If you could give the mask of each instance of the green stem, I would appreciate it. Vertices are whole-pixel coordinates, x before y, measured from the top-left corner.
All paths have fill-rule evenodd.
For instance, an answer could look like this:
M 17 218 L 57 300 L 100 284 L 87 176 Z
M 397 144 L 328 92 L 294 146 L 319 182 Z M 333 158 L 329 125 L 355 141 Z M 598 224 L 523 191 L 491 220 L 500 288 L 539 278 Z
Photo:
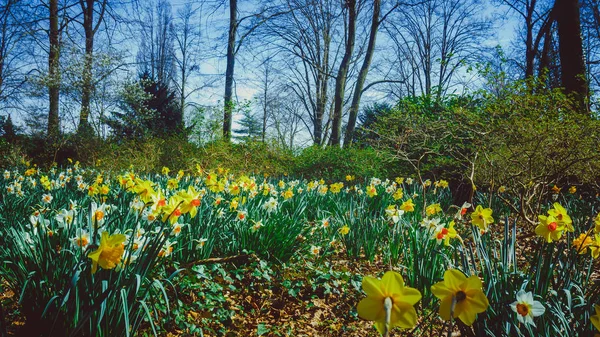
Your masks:
M 390 297 L 386 297 L 384 301 L 384 306 L 386 318 L 385 320 L 384 333 L 384 337 L 389 337 L 390 330 L 391 314 L 392 307 L 393 305 L 392 300 Z

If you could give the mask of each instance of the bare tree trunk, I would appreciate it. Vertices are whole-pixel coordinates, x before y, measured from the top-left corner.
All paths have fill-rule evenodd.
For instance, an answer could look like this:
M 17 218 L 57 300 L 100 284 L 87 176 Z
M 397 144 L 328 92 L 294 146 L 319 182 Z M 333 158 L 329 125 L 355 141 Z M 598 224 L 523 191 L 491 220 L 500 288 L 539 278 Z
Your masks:
M 83 26 L 85 34 L 85 56 L 83 73 L 82 94 L 82 98 L 80 116 L 78 130 L 81 134 L 87 132 L 89 128 L 89 122 L 90 104 L 92 88 L 92 76 L 93 54 L 93 47 L 94 35 L 93 28 L 94 0 L 80 0 L 80 4 L 83 12 Z
M 233 81 L 235 62 L 235 48 L 237 25 L 237 0 L 229 0 L 230 6 L 230 12 L 229 33 L 228 37 L 227 60 L 225 85 L 224 104 L 223 137 L 227 141 L 231 140 L 232 117 L 233 107 Z
M 381 8 L 381 0 L 374 0 L 372 20 L 369 39 L 365 56 L 363 63 L 359 72 L 356 84 L 354 90 L 352 102 L 349 111 L 349 119 L 346 127 L 345 136 L 345 142 L 344 146 L 348 147 L 352 146 L 354 134 L 362 92 L 370 66 L 374 52 L 376 41 L 376 37 L 379 27 L 380 22 L 379 19 Z
M 59 103 L 60 81 L 60 75 L 59 62 L 60 54 L 59 35 L 58 0 L 49 0 L 49 7 L 50 12 L 49 21 L 50 28 L 49 31 L 49 41 L 50 45 L 48 61 L 49 63 L 49 83 L 48 81 L 49 99 L 48 128 L 48 137 L 54 137 L 58 136 L 60 131 L 59 122 Z
M 559 52 L 560 58 L 562 83 L 567 94 L 571 94 L 575 100 L 575 108 L 581 113 L 587 114 L 588 110 L 586 99 L 588 95 L 588 89 L 586 79 L 586 70 L 583 52 L 583 44 L 581 34 L 581 30 L 579 4 L 578 0 L 556 0 L 555 6 L 558 7 L 557 15 L 559 46 Z
M 263 91 L 263 108 L 262 125 L 262 129 L 261 138 L 263 143 L 265 142 L 266 134 L 267 114 L 268 108 L 267 103 L 268 99 L 269 67 L 270 66 L 266 65 L 265 72 L 265 79 Z
M 323 43 L 324 47 L 323 52 L 323 61 L 321 65 L 321 69 L 317 69 L 318 73 L 315 87 L 317 92 L 316 96 L 317 100 L 314 123 L 313 127 L 314 141 L 314 145 L 323 145 L 324 140 L 323 129 L 323 120 L 325 115 L 328 93 L 328 86 L 329 76 L 328 72 L 329 68 L 329 58 L 331 38 L 328 32 L 324 32 Z
M 536 51 L 533 44 L 533 30 L 534 26 L 533 21 L 533 17 L 536 1 L 537 0 L 532 0 L 531 5 L 527 6 L 527 10 L 525 19 L 526 33 L 526 58 L 525 77 L 528 78 L 533 76 L 534 72 L 534 63 L 536 55 Z
M 356 0 L 346 0 L 345 5 L 348 10 L 348 21 L 346 43 L 344 55 L 339 67 L 336 82 L 334 101 L 335 102 L 333 114 L 332 126 L 332 130 L 329 144 L 332 146 L 340 146 L 341 138 L 341 129 L 343 108 L 347 75 L 351 60 L 355 43 L 356 27 Z

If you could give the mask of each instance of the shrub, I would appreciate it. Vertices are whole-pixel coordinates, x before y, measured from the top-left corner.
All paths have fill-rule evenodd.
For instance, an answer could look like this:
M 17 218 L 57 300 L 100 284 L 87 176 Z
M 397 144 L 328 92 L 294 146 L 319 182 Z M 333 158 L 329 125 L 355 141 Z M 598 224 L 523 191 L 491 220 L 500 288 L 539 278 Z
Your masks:
M 344 149 L 333 147 L 322 148 L 315 146 L 305 149 L 296 159 L 296 163 L 293 174 L 308 177 L 319 177 L 331 182 L 344 180 L 346 175 L 353 175 L 364 178 L 369 177 L 386 177 L 391 171 L 390 159 L 385 156 L 372 149 L 358 149 L 356 148 Z

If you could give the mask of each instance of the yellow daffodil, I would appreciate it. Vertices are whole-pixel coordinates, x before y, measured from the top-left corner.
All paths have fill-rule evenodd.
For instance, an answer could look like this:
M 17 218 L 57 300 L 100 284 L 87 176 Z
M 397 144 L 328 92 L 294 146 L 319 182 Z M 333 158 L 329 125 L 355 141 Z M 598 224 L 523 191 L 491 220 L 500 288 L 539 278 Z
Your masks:
M 558 224 L 564 226 L 566 231 L 573 232 L 574 232 L 574 228 L 572 223 L 572 219 L 570 217 L 567 213 L 566 209 L 563 207 L 558 203 L 554 203 L 553 206 L 555 208 L 548 210 L 548 214 L 556 219 Z
M 540 236 L 544 238 L 548 243 L 559 240 L 565 228 L 560 224 L 558 222 L 556 218 L 550 215 L 549 216 L 539 215 L 538 218 L 540 222 L 535 229 L 535 233 Z
M 471 326 L 475 320 L 478 313 L 481 313 L 488 309 L 489 304 L 488 300 L 482 290 L 482 283 L 478 276 L 473 275 L 468 278 L 459 270 L 451 269 L 444 272 L 444 280 L 433 285 L 431 288 L 432 293 L 441 300 L 439 315 L 446 321 L 450 320 L 451 316 L 454 318 L 459 318 L 466 326 Z
M 286 200 L 291 198 L 295 195 L 294 194 L 291 188 L 289 189 L 287 189 L 283 194 L 284 199 L 286 199 Z
M 478 226 L 483 232 L 487 231 L 490 224 L 494 223 L 494 220 L 492 216 L 493 211 L 489 208 L 484 208 L 480 205 L 478 205 L 475 210 L 471 215 L 472 223 Z
M 592 258 L 596 259 L 597 258 L 600 256 L 600 234 L 596 233 L 595 236 L 595 240 L 588 246 L 590 250 Z
M 341 182 L 333 184 L 330 185 L 330 192 L 334 194 L 340 193 L 342 188 L 344 187 L 344 184 Z
M 99 248 L 87 256 L 92 260 L 92 273 L 96 273 L 98 265 L 104 269 L 114 269 L 120 262 L 124 252 L 124 243 L 126 239 L 126 236 L 122 234 L 114 234 L 109 236 L 108 232 L 102 232 Z
M 135 180 L 135 184 L 133 187 L 133 192 L 138 194 L 142 200 L 146 203 L 150 201 L 151 199 L 151 195 L 156 193 L 155 192 L 153 188 L 153 182 L 152 182 L 148 180 L 144 180 L 137 178 Z
M 590 317 L 590 320 L 594 327 L 599 331 L 600 331 L 600 305 L 594 305 L 595 314 Z
M 345 225 L 339 229 L 338 232 L 342 235 L 347 235 L 349 233 L 350 229 L 347 225 Z
M 403 189 L 401 188 L 397 188 L 397 189 L 392 196 L 395 201 L 403 198 Z
M 366 193 L 369 197 L 373 197 L 377 195 L 377 191 L 375 187 L 376 186 L 370 185 L 366 187 Z
M 173 190 L 177 189 L 179 185 L 179 181 L 175 178 L 172 178 L 167 181 L 167 189 Z
M 421 298 L 421 293 L 416 289 L 405 286 L 402 276 L 394 271 L 389 271 L 384 274 L 381 280 L 367 276 L 363 277 L 362 287 L 367 296 L 358 303 L 357 310 L 359 317 L 369 321 L 373 321 L 376 328 L 381 334 L 395 327 L 406 328 L 411 328 L 416 324 L 417 316 L 414 306 Z M 388 322 L 389 326 L 385 327 Z
M 577 254 L 585 254 L 585 253 L 587 249 L 590 245 L 594 244 L 594 240 L 593 239 L 589 233 L 581 233 L 580 236 L 573 240 L 572 245 L 574 249 L 579 253 Z
M 413 203 L 412 199 L 408 199 L 408 200 L 402 203 L 400 207 L 400 210 L 407 212 L 413 212 L 415 204 Z
M 191 218 L 195 217 L 197 213 L 197 207 L 200 206 L 202 197 L 198 191 L 197 192 L 191 184 L 186 191 L 184 190 L 178 191 L 177 195 L 182 202 L 180 207 L 182 214 L 189 213 Z
M 172 196 L 168 201 L 168 202 L 162 209 L 163 214 L 162 219 L 163 222 L 169 221 L 172 226 L 182 214 L 180 207 L 182 202 L 180 198 L 176 196 Z
M 435 204 L 432 204 L 426 207 L 426 214 L 429 215 L 434 215 L 442 211 L 441 207 L 439 203 Z
M 575 186 L 571 186 L 569 189 L 569 193 L 572 194 L 576 193 L 577 189 Z
M 594 220 L 595 227 L 594 228 L 595 233 L 600 233 L 600 213 L 599 213 Z

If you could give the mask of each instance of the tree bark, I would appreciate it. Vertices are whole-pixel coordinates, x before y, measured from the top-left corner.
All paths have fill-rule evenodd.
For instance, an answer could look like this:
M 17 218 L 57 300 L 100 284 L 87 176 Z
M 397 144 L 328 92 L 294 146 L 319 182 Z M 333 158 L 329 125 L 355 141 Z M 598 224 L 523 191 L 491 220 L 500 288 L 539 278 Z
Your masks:
M 329 144 L 332 146 L 340 146 L 341 138 L 341 128 L 343 113 L 343 108 L 347 76 L 355 44 L 356 28 L 356 0 L 345 0 L 345 6 L 348 10 L 348 23 L 347 32 L 348 30 L 344 55 L 340 64 L 337 74 L 334 101 L 334 107 L 332 125 L 332 130 Z
M 586 70 L 583 52 L 583 46 L 581 34 L 580 13 L 578 0 L 556 0 L 555 6 L 557 6 L 557 16 L 559 47 L 559 52 L 561 68 L 561 74 L 562 84 L 566 93 L 572 95 L 574 102 L 574 108 L 581 113 L 588 114 L 588 108 L 586 103 L 586 99 L 588 95 L 588 89 L 585 75 Z
M 265 142 L 266 136 L 266 135 L 267 114 L 268 110 L 267 103 L 268 99 L 269 67 L 270 66 L 266 65 L 265 72 L 265 79 L 263 91 L 263 106 L 262 127 L 261 138 L 263 143 Z
M 369 39 L 365 56 L 363 63 L 359 72 L 356 84 L 354 90 L 352 102 L 349 111 L 349 119 L 346 127 L 345 136 L 345 142 L 344 146 L 348 147 L 352 146 L 359 107 L 363 89 L 373 56 L 376 42 L 376 37 L 380 23 L 379 19 L 381 8 L 381 0 L 374 0 L 372 20 Z
M 48 130 L 48 136 L 52 138 L 58 136 L 60 131 L 59 120 L 59 103 L 60 81 L 60 72 L 59 65 L 60 51 L 58 7 L 58 0 L 49 0 L 49 7 L 50 14 L 49 19 L 49 41 L 50 45 L 48 61 L 49 63 L 49 79 L 48 83 L 49 97 Z
M 525 77 L 528 78 L 532 77 L 534 73 L 534 63 L 537 51 L 534 47 L 533 36 L 533 31 L 534 27 L 533 18 L 536 2 L 536 0 L 532 0 L 530 5 L 526 9 L 525 25 L 526 27 L 526 58 Z
M 235 49 L 237 25 L 237 0 L 229 0 L 230 6 L 230 16 L 229 29 L 227 53 L 227 60 L 225 84 L 224 105 L 223 134 L 223 138 L 227 141 L 231 140 L 232 117 L 233 109 L 233 81 L 235 62 Z
M 85 54 L 82 84 L 82 98 L 79 122 L 78 131 L 83 134 L 89 131 L 89 122 L 90 104 L 92 88 L 92 74 L 94 33 L 93 28 L 94 0 L 80 0 L 80 4 L 83 12 L 83 26 L 85 34 Z

